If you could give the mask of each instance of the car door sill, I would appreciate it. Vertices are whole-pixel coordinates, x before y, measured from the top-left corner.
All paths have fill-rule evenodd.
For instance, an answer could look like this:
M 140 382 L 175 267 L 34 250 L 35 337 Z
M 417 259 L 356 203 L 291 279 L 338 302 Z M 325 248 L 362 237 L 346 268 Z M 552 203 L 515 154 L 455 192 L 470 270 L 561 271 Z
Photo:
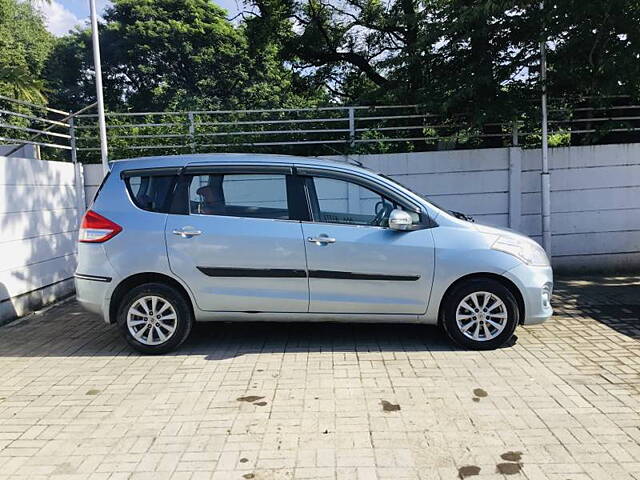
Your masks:
M 256 322 L 260 321 L 275 322 L 351 322 L 358 323 L 395 322 L 422 323 L 420 315 L 414 314 L 383 314 L 349 313 L 302 313 L 298 312 L 294 313 L 280 312 L 255 312 L 199 311 L 196 316 L 197 321 L 233 321 Z

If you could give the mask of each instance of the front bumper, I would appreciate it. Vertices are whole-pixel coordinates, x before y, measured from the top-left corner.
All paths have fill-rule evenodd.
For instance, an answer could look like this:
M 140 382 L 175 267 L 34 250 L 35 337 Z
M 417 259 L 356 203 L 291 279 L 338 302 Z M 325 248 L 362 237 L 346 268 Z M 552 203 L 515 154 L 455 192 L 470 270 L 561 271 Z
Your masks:
M 542 323 L 552 316 L 553 312 L 551 304 L 551 299 L 553 287 L 553 272 L 550 266 L 544 267 L 532 266 L 521 264 L 504 273 L 504 276 L 510 279 L 519 289 L 523 297 L 525 309 L 525 316 L 520 322 L 525 325 L 530 325 Z

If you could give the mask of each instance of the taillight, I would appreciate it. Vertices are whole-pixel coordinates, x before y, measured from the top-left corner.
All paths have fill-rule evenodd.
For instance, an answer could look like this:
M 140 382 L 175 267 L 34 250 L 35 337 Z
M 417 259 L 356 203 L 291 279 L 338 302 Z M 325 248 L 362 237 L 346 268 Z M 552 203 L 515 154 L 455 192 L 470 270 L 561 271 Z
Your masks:
M 122 231 L 122 227 L 108 219 L 89 209 L 84 216 L 79 231 L 79 242 L 94 243 L 101 243 L 113 237 Z

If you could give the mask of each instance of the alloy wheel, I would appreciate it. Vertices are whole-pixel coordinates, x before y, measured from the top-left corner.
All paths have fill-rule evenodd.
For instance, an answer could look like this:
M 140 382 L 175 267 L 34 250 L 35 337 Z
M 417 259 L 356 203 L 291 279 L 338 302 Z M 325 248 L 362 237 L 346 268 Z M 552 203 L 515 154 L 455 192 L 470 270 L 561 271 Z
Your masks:
M 144 296 L 134 301 L 127 313 L 127 326 L 129 331 L 135 340 L 145 345 L 157 345 L 162 344 L 169 340 L 175 332 L 177 327 L 177 314 L 172 304 L 162 297 L 156 296 Z
M 478 291 L 470 294 L 463 298 L 456 310 L 456 323 L 461 333 L 467 337 L 475 341 L 487 341 L 495 338 L 502 333 L 507 324 L 508 314 L 506 306 L 500 298 L 492 293 L 484 291 Z

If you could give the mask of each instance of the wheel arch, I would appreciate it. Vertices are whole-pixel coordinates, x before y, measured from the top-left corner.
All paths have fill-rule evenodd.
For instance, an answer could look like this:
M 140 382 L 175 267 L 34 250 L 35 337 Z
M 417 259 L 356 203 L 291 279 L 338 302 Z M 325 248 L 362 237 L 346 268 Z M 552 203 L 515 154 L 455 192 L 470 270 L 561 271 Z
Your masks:
M 184 286 L 177 280 L 165 274 L 154 272 L 145 272 L 132 275 L 122 280 L 116 287 L 111 295 L 109 302 L 109 323 L 114 324 L 117 320 L 117 313 L 120 302 L 126 293 L 137 286 L 147 283 L 159 283 L 167 285 L 177 290 L 184 298 L 189 306 L 193 318 L 195 319 L 194 304 L 190 294 Z
M 473 279 L 491 279 L 500 283 L 514 295 L 518 306 L 519 316 L 519 324 L 523 324 L 525 317 L 525 305 L 523 296 L 519 289 L 510 279 L 498 274 L 487 272 L 479 272 L 466 275 L 455 280 L 446 290 L 441 299 L 438 311 L 438 325 L 442 325 L 445 305 L 451 292 L 460 284 Z

